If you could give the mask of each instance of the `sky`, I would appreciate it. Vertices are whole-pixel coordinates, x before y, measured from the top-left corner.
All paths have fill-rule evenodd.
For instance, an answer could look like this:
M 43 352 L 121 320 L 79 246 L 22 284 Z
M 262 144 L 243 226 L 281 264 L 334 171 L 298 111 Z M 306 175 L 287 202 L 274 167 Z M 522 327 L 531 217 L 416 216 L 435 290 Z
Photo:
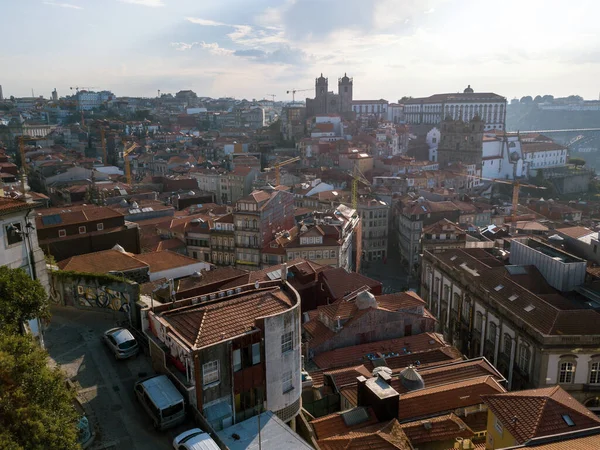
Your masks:
M 292 100 L 288 90 L 311 90 L 297 93 L 296 98 L 314 97 L 314 81 L 321 73 L 330 80 L 330 90 L 337 91 L 336 80 L 346 73 L 354 79 L 354 98 L 360 100 L 383 98 L 393 102 L 406 95 L 415 97 L 463 90 L 469 84 L 478 92 L 495 92 L 510 99 L 527 95 L 580 95 L 587 99 L 598 99 L 600 92 L 600 40 L 597 19 L 600 15 L 599 0 L 558 1 L 554 0 L 105 0 L 0 0 L 0 33 L 3 43 L 0 53 L 0 83 L 6 96 L 49 95 L 55 87 L 60 96 L 69 95 L 74 87 L 113 91 L 118 96 L 150 96 L 192 88 L 200 96 L 260 99 Z

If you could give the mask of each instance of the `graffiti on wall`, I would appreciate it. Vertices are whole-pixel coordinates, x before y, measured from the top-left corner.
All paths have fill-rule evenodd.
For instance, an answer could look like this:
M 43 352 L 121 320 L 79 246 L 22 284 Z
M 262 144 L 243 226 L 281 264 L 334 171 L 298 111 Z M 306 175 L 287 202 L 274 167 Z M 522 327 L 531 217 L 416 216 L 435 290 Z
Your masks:
M 76 285 L 72 291 L 77 302 L 78 306 L 87 307 L 107 308 L 117 311 L 127 312 L 130 304 L 130 294 L 114 290 L 104 286 L 94 286 Z

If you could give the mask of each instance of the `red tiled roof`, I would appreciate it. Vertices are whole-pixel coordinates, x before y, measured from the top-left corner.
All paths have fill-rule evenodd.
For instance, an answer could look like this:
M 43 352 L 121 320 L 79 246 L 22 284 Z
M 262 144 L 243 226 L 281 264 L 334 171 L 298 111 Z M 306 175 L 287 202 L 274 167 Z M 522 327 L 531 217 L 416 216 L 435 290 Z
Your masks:
M 562 441 L 542 444 L 538 445 L 532 444 L 527 446 L 537 450 L 596 450 L 600 449 L 600 434 L 591 435 L 591 436 L 568 438 Z
M 334 300 L 340 299 L 345 295 L 365 286 L 372 288 L 381 286 L 380 282 L 356 273 L 349 273 L 342 268 L 331 268 L 322 272 L 322 275 L 324 284 L 326 285 Z
M 103 251 L 74 256 L 56 263 L 61 270 L 91 273 L 107 273 L 115 271 L 126 271 L 144 268 L 149 266 L 129 253 L 125 253 L 118 250 L 111 249 Z
M 322 450 L 360 450 L 364 449 L 375 450 L 412 450 L 412 447 L 406 435 L 396 420 L 392 419 L 391 421 L 379 423 L 352 430 L 344 434 L 318 440 L 318 444 Z
M 571 227 L 559 228 L 554 230 L 564 235 L 574 239 L 578 239 L 582 237 L 586 236 L 590 234 L 597 234 L 599 233 L 585 227 L 575 226 L 576 227 Z
M 376 416 L 371 408 L 363 408 L 361 407 L 356 410 L 365 410 L 367 418 L 367 420 L 359 424 L 352 426 L 346 425 L 346 423 L 342 412 L 333 413 L 313 420 L 310 422 L 315 432 L 317 439 L 321 439 L 345 433 L 357 428 L 361 428 L 365 426 L 378 423 Z
M 439 385 L 431 388 L 426 387 L 422 389 L 406 393 L 400 396 L 398 416 L 398 419 L 402 421 L 411 418 L 423 418 L 458 409 L 483 403 L 482 396 L 487 395 L 505 392 L 505 390 L 492 376 L 484 376 L 462 381 Z
M 21 200 L 11 199 L 3 197 L 0 197 L 0 215 L 6 214 L 14 212 L 21 210 L 31 209 L 35 206 L 25 202 Z
M 199 348 L 211 345 L 223 340 L 238 336 L 255 328 L 257 319 L 286 311 L 293 306 L 293 300 L 283 291 L 278 287 L 259 290 L 230 299 L 206 305 L 195 305 L 164 312 L 160 316 L 179 337 L 191 348 Z
M 588 409 L 572 397 L 558 385 L 550 388 L 528 390 L 494 395 L 484 396 L 483 400 L 509 433 L 515 438 L 518 443 L 523 443 L 533 438 L 600 426 L 600 419 Z M 569 416 L 573 423 L 570 427 L 564 419 L 565 414 Z
M 83 223 L 117 217 L 123 217 L 123 214 L 110 207 L 87 205 L 74 205 L 72 206 L 55 208 L 37 209 L 36 225 L 38 229 L 54 228 L 72 224 Z M 55 223 L 44 225 L 42 218 L 49 215 L 59 215 L 61 219 L 59 223 Z
M 474 437 L 474 432 L 457 416 L 453 413 L 450 414 L 401 424 L 401 427 L 413 445 L 422 444 L 430 442 L 454 440 L 457 436 L 467 439 Z
M 330 377 L 337 391 L 344 386 L 356 384 L 356 378 L 359 376 L 364 376 L 369 379 L 372 375 L 372 372 L 363 365 L 360 366 L 338 369 L 328 371 L 324 372 L 324 376 Z
M 160 272 L 166 270 L 189 265 L 198 263 L 199 261 L 186 256 L 166 250 L 160 251 L 141 254 L 134 256 L 138 259 L 149 266 L 151 272 Z

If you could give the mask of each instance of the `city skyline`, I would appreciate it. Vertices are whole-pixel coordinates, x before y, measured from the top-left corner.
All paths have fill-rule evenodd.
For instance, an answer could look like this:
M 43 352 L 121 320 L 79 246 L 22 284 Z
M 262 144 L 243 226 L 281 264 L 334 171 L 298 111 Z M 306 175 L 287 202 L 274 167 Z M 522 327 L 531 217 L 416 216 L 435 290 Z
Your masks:
M 49 95 L 55 87 L 62 97 L 74 86 L 111 90 L 116 94 L 147 97 L 190 88 L 201 96 L 263 99 L 274 93 L 278 101 L 292 100 L 286 90 L 314 89 L 314 78 L 323 73 L 331 82 L 346 73 L 355 79 L 355 99 L 385 98 L 393 102 L 404 95 L 425 96 L 440 92 L 459 92 L 469 84 L 478 92 L 495 92 L 508 98 L 549 94 L 560 96 L 578 94 L 587 99 L 598 99 L 596 76 L 600 62 L 599 40 L 594 22 L 600 6 L 592 1 L 579 2 L 565 10 L 562 3 L 537 1 L 501 3 L 447 0 L 377 0 L 366 5 L 361 0 L 299 1 L 260 0 L 251 2 L 236 0 L 200 6 L 191 0 L 76 0 L 52 1 L 31 0 L 6 4 L 0 21 L 8 36 L 18 36 L 0 57 L 3 69 L 1 83 L 5 96 Z M 299 93 L 295 98 L 313 97 L 312 91 Z M 15 17 L 28 17 L 26 27 Z

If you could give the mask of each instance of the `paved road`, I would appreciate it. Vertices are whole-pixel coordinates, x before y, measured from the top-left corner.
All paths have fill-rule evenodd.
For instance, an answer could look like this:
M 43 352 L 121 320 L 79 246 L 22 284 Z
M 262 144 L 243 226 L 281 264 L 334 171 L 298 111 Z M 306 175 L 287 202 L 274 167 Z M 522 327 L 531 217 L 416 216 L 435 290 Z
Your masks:
M 116 450 L 160 450 L 172 448 L 171 442 L 175 435 L 194 426 L 190 421 L 174 429 L 163 432 L 155 431 L 146 413 L 136 400 L 133 391 L 133 385 L 139 379 L 153 374 L 148 357 L 141 354 L 136 358 L 124 361 L 117 361 L 103 344 L 101 338 L 103 331 L 115 326 L 115 318 L 111 314 L 60 307 L 54 308 L 50 327 L 45 331 L 45 341 L 46 347 L 53 361 L 59 364 L 76 385 L 80 397 L 92 409 L 96 425 L 96 438 L 90 449 L 95 450 L 105 449 Z
M 386 262 L 378 261 L 363 262 L 361 269 L 361 273 L 369 277 L 379 281 L 383 284 L 384 293 L 388 293 L 399 292 L 405 290 L 407 286 L 411 288 L 416 288 L 418 284 L 414 278 L 408 279 L 406 268 L 401 265 L 399 256 L 391 256 L 388 258 Z

